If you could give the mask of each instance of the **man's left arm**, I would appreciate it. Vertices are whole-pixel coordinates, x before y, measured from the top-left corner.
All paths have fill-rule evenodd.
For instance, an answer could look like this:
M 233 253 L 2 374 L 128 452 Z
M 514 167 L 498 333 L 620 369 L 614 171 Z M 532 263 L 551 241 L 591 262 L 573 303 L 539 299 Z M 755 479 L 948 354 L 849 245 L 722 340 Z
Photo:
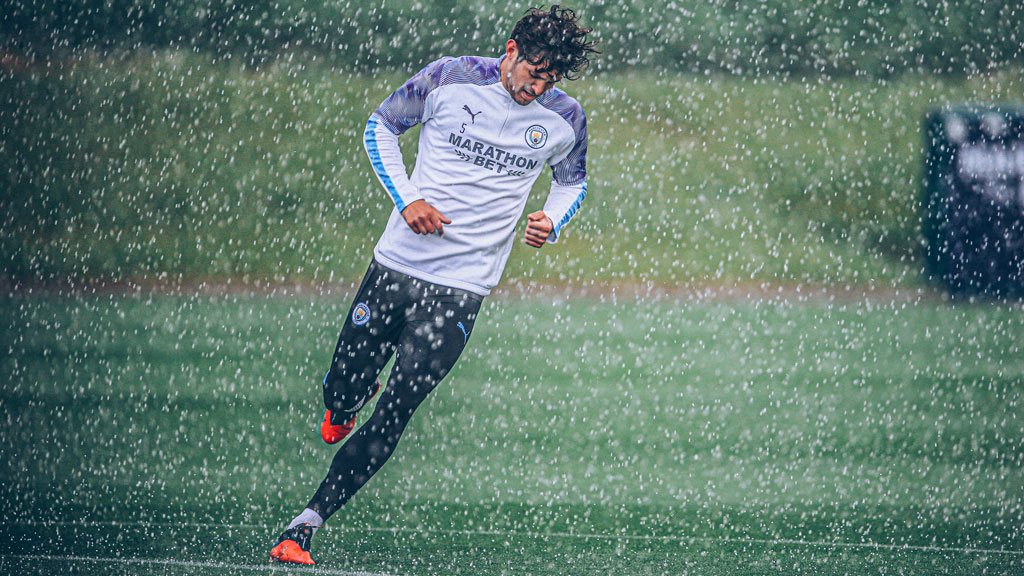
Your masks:
M 579 126 L 574 127 L 575 141 L 571 150 L 563 159 L 552 165 L 553 178 L 551 188 L 543 210 L 528 215 L 525 242 L 532 247 L 539 248 L 546 243 L 556 243 L 562 230 L 570 221 L 579 209 L 587 194 L 586 163 L 587 142 L 588 138 L 585 119 L 580 108 L 579 113 L 580 117 Z

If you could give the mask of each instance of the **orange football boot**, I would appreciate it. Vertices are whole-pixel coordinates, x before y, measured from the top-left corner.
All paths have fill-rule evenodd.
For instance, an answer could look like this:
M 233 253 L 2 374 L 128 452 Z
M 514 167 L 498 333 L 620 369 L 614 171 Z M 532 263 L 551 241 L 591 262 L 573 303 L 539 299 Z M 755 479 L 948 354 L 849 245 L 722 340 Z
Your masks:
M 315 565 L 309 551 L 314 529 L 307 523 L 287 530 L 280 536 L 276 545 L 270 552 L 270 561 L 308 565 Z
M 328 444 L 334 444 L 339 442 L 348 436 L 355 427 L 356 415 L 354 414 L 348 421 L 338 425 L 331 425 L 331 412 L 328 408 L 326 411 L 320 427 L 322 439 Z M 365 401 L 359 407 L 359 409 L 375 397 L 381 387 L 381 382 L 377 378 L 376 386 Z

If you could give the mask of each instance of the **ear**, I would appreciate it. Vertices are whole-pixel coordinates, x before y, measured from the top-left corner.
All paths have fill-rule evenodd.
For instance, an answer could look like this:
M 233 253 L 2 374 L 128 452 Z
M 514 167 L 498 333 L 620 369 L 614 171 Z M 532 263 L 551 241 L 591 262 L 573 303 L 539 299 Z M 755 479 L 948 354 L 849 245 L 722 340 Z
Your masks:
M 515 61 L 518 55 L 518 49 L 517 44 L 515 40 L 509 39 L 506 44 L 506 55 L 510 61 Z

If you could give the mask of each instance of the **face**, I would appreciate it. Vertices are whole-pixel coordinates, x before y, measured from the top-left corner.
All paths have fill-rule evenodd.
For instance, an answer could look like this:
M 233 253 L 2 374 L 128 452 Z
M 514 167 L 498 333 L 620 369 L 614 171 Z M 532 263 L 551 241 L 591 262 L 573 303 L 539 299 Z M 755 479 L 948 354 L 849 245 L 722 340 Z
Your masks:
M 520 54 L 514 40 L 509 40 L 506 49 L 506 57 L 502 64 L 501 71 L 503 85 L 517 104 L 527 105 L 552 87 L 560 80 L 560 76 L 551 71 L 541 71 L 544 67 L 543 63 L 535 65 L 525 59 L 519 60 Z

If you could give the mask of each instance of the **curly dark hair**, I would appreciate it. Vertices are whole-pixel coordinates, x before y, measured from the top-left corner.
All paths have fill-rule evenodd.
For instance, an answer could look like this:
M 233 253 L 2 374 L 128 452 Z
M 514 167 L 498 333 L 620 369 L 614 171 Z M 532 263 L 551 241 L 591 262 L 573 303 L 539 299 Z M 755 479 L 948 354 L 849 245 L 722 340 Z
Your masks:
M 511 39 L 515 41 L 520 53 L 519 60 L 525 59 L 534 65 L 542 65 L 540 72 L 552 72 L 569 80 L 576 80 L 584 69 L 590 64 L 589 55 L 600 53 L 594 47 L 598 42 L 587 40 L 587 36 L 593 29 L 580 26 L 575 12 L 570 9 L 564 9 L 556 4 L 548 10 L 533 8 L 527 11 L 525 16 L 517 22 L 511 34 Z

